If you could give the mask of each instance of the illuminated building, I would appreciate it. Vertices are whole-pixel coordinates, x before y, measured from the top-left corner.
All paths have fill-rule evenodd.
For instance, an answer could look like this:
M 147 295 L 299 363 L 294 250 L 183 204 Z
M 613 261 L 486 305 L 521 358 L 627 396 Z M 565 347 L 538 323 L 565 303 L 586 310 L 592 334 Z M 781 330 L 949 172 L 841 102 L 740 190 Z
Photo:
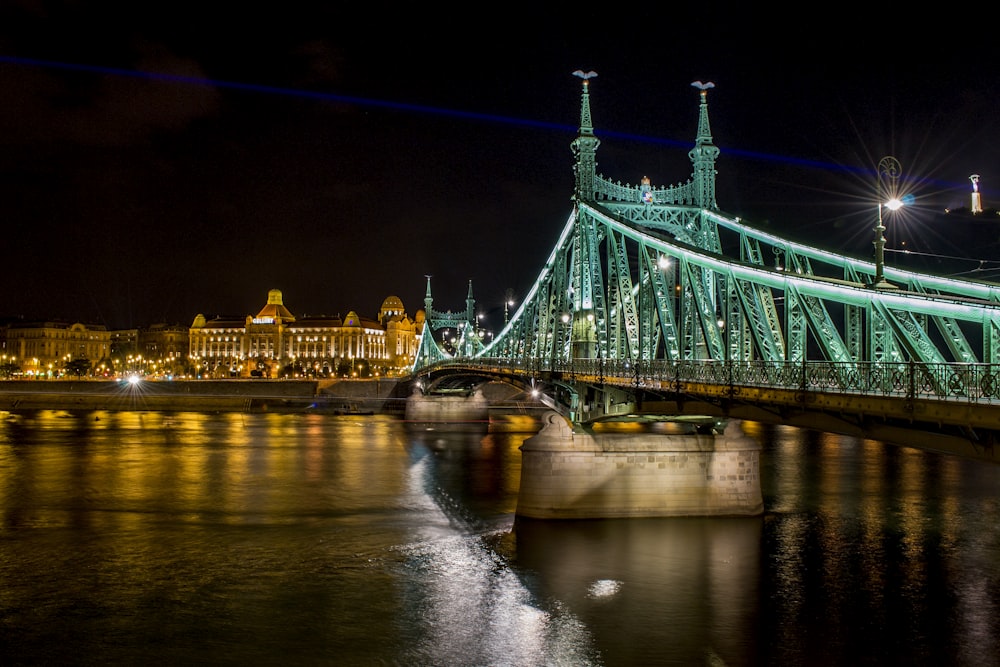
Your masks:
M 93 362 L 109 359 L 111 353 L 113 333 L 102 325 L 49 321 L 39 322 L 11 322 L 6 331 L 6 354 L 17 359 L 17 363 L 25 375 L 51 377 L 61 374 L 68 360 L 85 358 Z
M 134 348 L 145 362 L 144 369 L 154 374 L 175 375 L 183 375 L 186 371 L 191 370 L 188 359 L 189 351 L 189 329 L 179 324 L 169 325 L 165 323 L 157 323 L 143 329 L 138 330 Z
M 189 356 L 199 375 L 206 377 L 290 377 L 397 375 L 409 371 L 418 348 L 423 327 L 423 311 L 418 311 L 414 319 L 409 319 L 399 298 L 390 296 L 384 300 L 376 319 L 365 318 L 352 311 L 345 317 L 309 316 L 295 317 L 284 304 L 281 290 L 269 290 L 267 303 L 257 314 L 239 318 L 219 317 L 209 320 L 202 314 L 197 315 L 189 331 Z

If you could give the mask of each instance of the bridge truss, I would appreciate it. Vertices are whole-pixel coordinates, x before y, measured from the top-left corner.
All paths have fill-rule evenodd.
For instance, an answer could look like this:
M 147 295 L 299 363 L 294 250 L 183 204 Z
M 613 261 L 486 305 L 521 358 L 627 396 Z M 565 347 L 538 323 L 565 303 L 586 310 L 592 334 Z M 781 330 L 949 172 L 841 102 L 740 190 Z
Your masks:
M 1000 363 L 1000 286 L 886 268 L 885 276 L 895 288 L 872 288 L 876 265 L 772 237 L 713 211 L 682 206 L 656 212 L 667 220 L 651 220 L 645 205 L 577 203 L 553 252 L 529 294 L 503 330 L 481 355 L 507 359 L 567 360 L 573 358 L 643 361 L 657 360 L 680 361 L 692 360 L 797 362 L 811 360 L 842 362 Z M 668 225 L 697 232 L 712 244 L 708 249 L 661 233 Z M 726 247 L 739 247 L 738 259 L 720 253 L 724 231 L 733 237 Z M 766 257 L 779 257 L 780 265 L 765 264 Z

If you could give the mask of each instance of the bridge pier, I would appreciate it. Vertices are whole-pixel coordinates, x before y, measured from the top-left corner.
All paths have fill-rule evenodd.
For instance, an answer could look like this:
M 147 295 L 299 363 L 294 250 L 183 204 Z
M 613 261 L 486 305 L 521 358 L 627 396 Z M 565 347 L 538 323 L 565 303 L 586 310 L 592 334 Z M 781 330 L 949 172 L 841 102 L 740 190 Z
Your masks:
M 760 444 L 744 434 L 738 420 L 730 420 L 722 434 L 598 434 L 574 432 L 565 419 L 556 413 L 545 415 L 543 429 L 522 443 L 522 471 L 516 515 L 539 519 L 575 519 L 704 516 L 756 516 L 763 513 L 759 466 Z
M 489 421 L 488 402 L 482 390 L 477 388 L 473 391 L 448 394 L 425 394 L 418 386 L 414 386 L 411 394 L 406 401 L 404 418 L 414 426 L 432 429 L 459 428 L 471 425 L 488 425 Z

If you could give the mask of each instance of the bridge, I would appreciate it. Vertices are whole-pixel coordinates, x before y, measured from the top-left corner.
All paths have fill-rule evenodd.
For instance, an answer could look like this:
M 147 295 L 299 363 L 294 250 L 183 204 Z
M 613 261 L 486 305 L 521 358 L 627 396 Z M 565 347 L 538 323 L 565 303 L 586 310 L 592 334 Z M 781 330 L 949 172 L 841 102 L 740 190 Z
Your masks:
M 477 329 L 471 283 L 465 311 L 454 313 L 434 310 L 429 277 L 425 302 L 425 328 L 412 373 L 431 380 L 457 374 L 497 378 L 537 390 L 578 431 L 608 419 L 669 420 L 683 414 L 784 424 L 887 441 L 996 462 L 993 446 L 1000 428 L 1000 284 L 921 273 L 884 265 L 883 202 L 878 205 L 873 259 L 859 259 L 784 239 L 723 212 L 716 202 L 716 162 L 721 150 L 712 143 L 707 93 L 714 85 L 698 83 L 698 121 L 694 144 L 689 153 L 693 171 L 686 182 L 665 186 L 614 181 L 598 172 L 596 156 L 600 144 L 591 118 L 590 74 L 577 73 L 583 79 L 579 131 L 571 145 L 575 183 L 572 211 L 533 286 L 498 335 L 486 343 Z M 887 201 L 898 193 L 899 164 L 891 157 L 881 160 L 877 172 L 879 199 Z M 444 327 L 458 332 L 453 346 L 446 350 L 434 335 Z

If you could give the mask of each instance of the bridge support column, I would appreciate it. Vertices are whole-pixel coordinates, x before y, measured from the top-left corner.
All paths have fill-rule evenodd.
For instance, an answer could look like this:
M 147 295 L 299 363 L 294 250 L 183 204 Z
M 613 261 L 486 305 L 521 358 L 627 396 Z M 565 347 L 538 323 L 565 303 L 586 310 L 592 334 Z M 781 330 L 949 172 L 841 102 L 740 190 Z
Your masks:
M 582 519 L 692 516 L 756 516 L 764 513 L 759 468 L 760 445 L 743 433 L 738 420 L 730 420 L 723 434 L 576 434 L 562 416 L 551 413 L 546 415 L 543 429 L 523 442 L 521 480 L 516 515 L 524 517 L 542 519 Z
M 411 425 L 429 429 L 456 428 L 466 427 L 471 424 L 481 426 L 489 424 L 488 403 L 482 391 L 478 389 L 468 394 L 450 395 L 425 395 L 418 387 L 414 387 L 411 396 L 407 399 L 405 407 L 405 418 Z

